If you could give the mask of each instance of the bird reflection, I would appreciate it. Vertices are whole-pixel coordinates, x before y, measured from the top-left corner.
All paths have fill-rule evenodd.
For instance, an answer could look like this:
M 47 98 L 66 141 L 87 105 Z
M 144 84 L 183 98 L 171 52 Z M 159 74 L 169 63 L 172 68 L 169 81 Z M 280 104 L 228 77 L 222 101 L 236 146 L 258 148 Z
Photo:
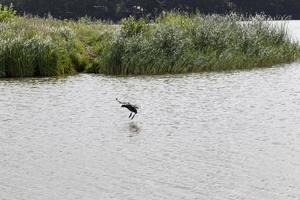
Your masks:
M 141 130 L 141 129 L 135 122 L 131 122 L 130 124 L 129 122 L 129 130 L 130 134 L 129 137 L 132 137 L 136 135 L 140 134 Z

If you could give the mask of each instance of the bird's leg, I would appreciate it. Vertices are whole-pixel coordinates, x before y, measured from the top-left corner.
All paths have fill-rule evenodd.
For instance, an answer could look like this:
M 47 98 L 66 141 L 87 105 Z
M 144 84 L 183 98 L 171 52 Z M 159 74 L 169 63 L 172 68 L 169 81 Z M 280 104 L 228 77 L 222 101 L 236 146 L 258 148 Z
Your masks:
M 131 112 L 128 118 L 131 118 L 132 114 Z
M 132 120 L 135 116 L 137 114 L 134 114 L 131 119 Z

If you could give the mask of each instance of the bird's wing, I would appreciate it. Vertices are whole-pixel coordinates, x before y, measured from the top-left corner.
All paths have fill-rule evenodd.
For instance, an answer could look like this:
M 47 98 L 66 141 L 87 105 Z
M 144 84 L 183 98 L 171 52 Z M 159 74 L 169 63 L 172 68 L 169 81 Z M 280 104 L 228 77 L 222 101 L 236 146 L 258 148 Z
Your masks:
M 140 106 L 138 105 L 132 105 L 134 108 L 139 109 L 140 109 Z

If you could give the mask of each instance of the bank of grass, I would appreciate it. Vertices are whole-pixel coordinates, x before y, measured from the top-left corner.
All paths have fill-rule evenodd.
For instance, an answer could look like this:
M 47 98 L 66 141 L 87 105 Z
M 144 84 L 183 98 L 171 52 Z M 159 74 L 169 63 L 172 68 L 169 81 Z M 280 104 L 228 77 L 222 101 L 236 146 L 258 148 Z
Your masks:
M 295 61 L 300 55 L 299 45 L 289 39 L 284 22 L 282 26 L 274 25 L 273 20 L 263 16 L 258 16 L 246 19 L 240 16 L 233 14 L 225 16 L 215 15 L 206 16 L 198 14 L 194 15 L 171 13 L 167 13 L 150 22 L 143 19 L 137 20 L 130 18 L 124 20 L 118 25 L 105 22 L 93 21 L 87 18 L 83 18 L 77 21 L 63 20 L 58 20 L 50 18 L 45 19 L 33 17 L 9 17 L 4 20 L 0 21 L 0 77 L 48 76 L 57 76 L 74 74 L 79 72 L 100 73 L 115 75 L 139 75 L 173 73 L 182 73 L 242 69 L 273 66 L 277 64 Z
M 111 43 L 108 52 L 100 54 L 101 65 L 99 65 L 98 71 L 102 73 L 127 75 L 125 74 L 152 74 L 175 73 L 186 73 L 193 72 L 244 69 L 259 67 L 267 67 L 283 63 L 288 63 L 296 60 L 299 56 L 299 45 L 291 40 L 287 34 L 286 23 L 279 25 L 275 25 L 273 20 L 265 16 L 257 16 L 247 19 L 235 14 L 225 16 L 215 15 L 206 16 L 202 15 L 192 15 L 172 13 L 168 13 L 157 18 L 152 24 L 148 24 L 143 20 L 135 20 L 132 18 L 123 21 L 121 31 Z
M 111 30 L 110 25 L 98 22 L 90 24 L 85 21 L 65 21 L 49 18 L 45 19 L 34 17 L 16 17 L 12 20 L 7 20 L 0 23 L 0 76 L 5 77 L 45 76 L 55 76 L 70 75 L 87 70 L 97 63 L 94 48 L 96 48 L 99 42 L 99 33 Z

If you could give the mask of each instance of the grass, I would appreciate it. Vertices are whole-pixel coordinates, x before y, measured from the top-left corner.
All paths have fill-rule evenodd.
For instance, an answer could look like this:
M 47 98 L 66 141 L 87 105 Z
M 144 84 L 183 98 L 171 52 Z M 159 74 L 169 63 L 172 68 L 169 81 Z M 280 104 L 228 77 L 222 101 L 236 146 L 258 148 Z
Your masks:
M 81 72 L 100 73 L 115 75 L 145 75 L 171 73 L 182 73 L 242 69 L 272 66 L 278 64 L 292 62 L 299 58 L 300 54 L 299 44 L 293 41 L 287 36 L 286 23 L 280 26 L 274 25 L 273 20 L 265 16 L 258 16 L 247 18 L 234 14 L 224 16 L 216 15 L 205 16 L 200 14 L 190 15 L 186 14 L 170 13 L 163 14 L 152 21 L 141 19 L 137 20 L 131 17 L 122 21 L 119 25 L 98 21 L 93 21 L 87 18 L 83 18 L 77 21 L 59 20 L 50 18 L 22 17 L 17 17 L 14 13 L 8 14 L 9 10 L 7 7 L 0 23 L 0 77 L 50 76 L 70 75 Z
M 12 20 L 5 21 L 0 23 L 0 76 L 5 77 L 45 76 L 55 76 L 70 75 L 88 70 L 94 65 L 95 55 L 94 51 L 100 43 L 99 38 L 101 32 L 105 32 L 111 29 L 107 24 L 96 22 L 92 24 L 80 21 L 63 21 L 49 18 L 45 19 L 39 18 L 17 17 Z
M 181 73 L 242 69 L 272 66 L 276 64 L 292 62 L 299 58 L 299 45 L 288 38 L 285 23 L 281 26 L 275 26 L 272 19 L 262 16 L 258 16 L 247 19 L 237 15 L 233 14 L 225 16 L 216 15 L 204 16 L 199 14 L 190 16 L 185 14 L 168 13 L 155 20 L 151 25 L 131 18 L 123 22 L 121 31 L 111 43 L 108 52 L 99 56 L 105 62 L 99 66 L 98 71 L 102 73 L 126 75 L 127 74 L 148 74 Z

